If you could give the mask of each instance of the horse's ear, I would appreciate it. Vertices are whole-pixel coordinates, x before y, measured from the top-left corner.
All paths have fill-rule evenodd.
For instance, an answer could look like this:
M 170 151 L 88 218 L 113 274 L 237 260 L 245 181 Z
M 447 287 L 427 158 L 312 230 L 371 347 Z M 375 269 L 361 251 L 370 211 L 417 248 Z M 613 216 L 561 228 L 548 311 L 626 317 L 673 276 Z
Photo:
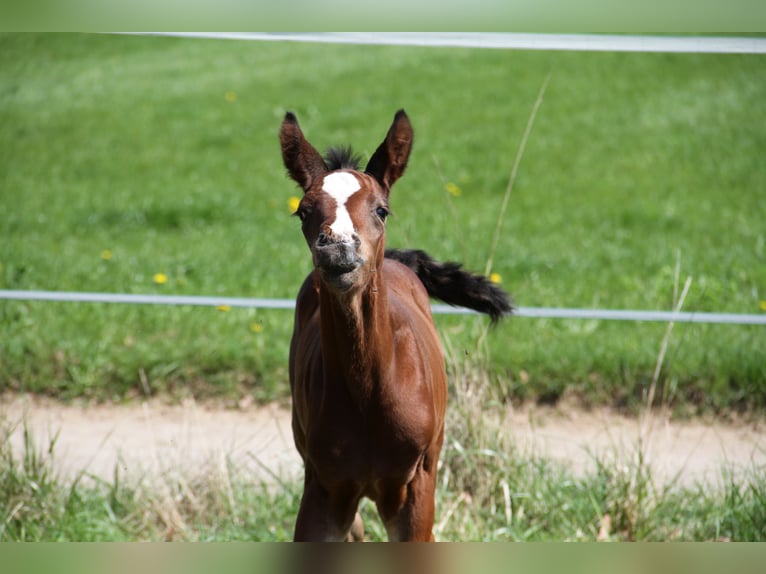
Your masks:
M 404 110 L 399 110 L 396 114 L 386 137 L 370 159 L 365 171 L 374 177 L 382 185 L 384 189 L 389 190 L 394 183 L 405 171 L 412 146 L 414 134 L 409 120 Z
M 317 179 L 327 173 L 327 168 L 321 155 L 305 138 L 299 126 L 296 116 L 292 112 L 287 112 L 281 126 L 279 137 L 284 164 L 289 174 L 305 191 L 309 190 Z

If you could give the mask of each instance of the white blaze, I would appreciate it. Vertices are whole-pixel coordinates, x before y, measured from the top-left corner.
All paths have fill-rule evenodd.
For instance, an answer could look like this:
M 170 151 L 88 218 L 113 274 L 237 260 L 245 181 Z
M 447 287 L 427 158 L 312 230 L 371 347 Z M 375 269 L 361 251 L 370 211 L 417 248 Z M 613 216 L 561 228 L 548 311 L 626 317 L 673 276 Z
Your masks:
M 333 234 L 338 237 L 350 239 L 355 232 L 355 229 L 349 213 L 346 207 L 347 200 L 357 191 L 361 188 L 359 182 L 353 174 L 346 172 L 334 172 L 325 177 L 323 183 L 323 191 L 329 194 L 336 202 L 336 215 L 335 220 L 330 227 Z

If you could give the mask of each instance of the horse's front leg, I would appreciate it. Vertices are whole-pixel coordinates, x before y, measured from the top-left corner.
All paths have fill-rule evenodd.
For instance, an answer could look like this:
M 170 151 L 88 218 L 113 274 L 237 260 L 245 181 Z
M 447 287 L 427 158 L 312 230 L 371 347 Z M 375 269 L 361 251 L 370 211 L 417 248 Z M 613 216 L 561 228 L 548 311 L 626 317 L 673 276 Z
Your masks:
M 356 513 L 359 497 L 349 488 L 338 489 L 334 492 L 330 492 L 322 487 L 313 474 L 307 471 L 304 483 L 304 490 L 295 526 L 294 541 L 344 541 L 351 538 L 355 539 L 364 533 L 360 516 Z

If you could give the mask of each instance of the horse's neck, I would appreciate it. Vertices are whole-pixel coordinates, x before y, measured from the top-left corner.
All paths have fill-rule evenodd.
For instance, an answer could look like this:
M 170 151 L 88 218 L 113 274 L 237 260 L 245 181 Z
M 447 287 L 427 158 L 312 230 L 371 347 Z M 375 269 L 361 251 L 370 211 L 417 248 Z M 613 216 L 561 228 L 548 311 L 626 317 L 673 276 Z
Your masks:
M 352 294 L 338 297 L 324 288 L 320 289 L 322 352 L 326 371 L 334 379 L 339 375 L 338 380 L 343 382 L 349 389 L 350 393 L 360 401 L 366 402 L 374 393 L 381 380 L 382 373 L 393 363 L 393 335 L 389 314 L 385 288 L 377 278 L 368 287 Z

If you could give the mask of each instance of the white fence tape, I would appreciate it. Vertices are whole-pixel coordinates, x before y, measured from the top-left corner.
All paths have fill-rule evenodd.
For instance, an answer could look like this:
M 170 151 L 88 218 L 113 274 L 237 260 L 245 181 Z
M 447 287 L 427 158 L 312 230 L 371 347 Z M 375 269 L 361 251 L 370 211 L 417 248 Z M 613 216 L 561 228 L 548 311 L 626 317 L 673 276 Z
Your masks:
M 280 33 L 258 32 L 239 33 L 233 32 L 163 32 L 145 34 L 197 38 L 243 40 L 307 42 L 316 43 L 384 45 L 431 47 L 447 47 L 501 49 L 587 51 L 612 51 L 635 52 L 757 54 L 766 54 L 766 38 L 719 36 L 649 36 L 627 35 L 565 34 L 483 33 L 429 32 L 372 32 Z
M 142 294 L 122 294 L 40 291 L 0 290 L 0 300 L 54 301 L 63 302 L 109 303 L 230 307 L 273 309 L 294 309 L 294 299 L 240 298 L 209 296 L 189 296 Z M 556 308 L 518 307 L 513 314 L 518 317 L 539 318 L 614 320 L 632 321 L 643 321 L 766 325 L 766 314 L 698 313 L 690 312 Z M 474 311 L 436 303 L 431 309 L 437 314 L 475 314 Z

